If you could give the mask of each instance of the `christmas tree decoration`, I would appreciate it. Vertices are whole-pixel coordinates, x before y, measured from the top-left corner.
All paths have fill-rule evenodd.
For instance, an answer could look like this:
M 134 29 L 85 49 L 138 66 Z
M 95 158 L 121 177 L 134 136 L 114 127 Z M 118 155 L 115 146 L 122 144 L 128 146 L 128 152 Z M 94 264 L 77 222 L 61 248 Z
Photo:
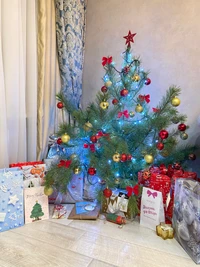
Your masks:
M 180 122 L 178 121 L 180 121 L 178 117 L 174 117 L 171 119 L 172 123 L 176 124 Z
M 119 185 L 121 181 L 121 180 L 118 176 L 117 179 L 116 177 L 114 181 L 115 185 Z
M 184 140 L 188 139 L 188 134 L 184 132 L 181 132 L 180 137 L 183 141 Z
M 136 114 L 132 111 L 131 112 L 130 110 L 129 115 L 132 119 L 135 115 Z
M 112 104 L 115 105 L 117 105 L 119 102 L 116 98 L 112 100 Z
M 123 162 L 127 161 L 127 155 L 124 153 L 122 153 L 120 158 L 121 162 Z
M 145 85 L 150 85 L 151 83 L 151 79 L 150 78 L 146 78 L 145 83 Z
M 96 174 L 96 169 L 93 167 L 89 167 L 88 172 L 88 174 L 92 176 Z
M 101 89 L 102 92 L 105 93 L 106 93 L 108 89 L 107 88 L 106 86 L 102 86 Z
M 162 143 L 157 143 L 156 147 L 158 150 L 162 150 L 164 148 L 164 144 Z
M 70 155 L 70 159 L 72 160 L 77 159 L 78 155 L 74 153 Z
M 47 197 L 48 196 L 52 195 L 54 190 L 53 189 L 52 187 L 44 187 L 44 193 Z
M 103 57 L 102 60 L 102 64 L 103 66 L 108 65 L 112 63 L 112 57 Z
M 179 106 L 180 104 L 180 99 L 178 97 L 174 97 L 171 101 L 171 104 L 175 107 Z
M 191 160 L 195 160 L 196 159 L 196 155 L 194 153 L 190 153 L 192 154 L 189 154 L 189 159 Z
M 143 112 L 143 107 L 139 104 L 138 103 L 135 109 L 136 112 L 139 113 Z
M 131 67 L 127 66 L 125 68 L 124 66 L 123 72 L 125 75 L 128 74 L 129 70 L 130 72 L 130 68 Z
M 75 167 L 73 171 L 75 175 L 76 174 L 79 174 L 81 172 L 81 168 L 79 167 Z
M 109 88 L 110 87 L 112 86 L 112 82 L 109 80 L 105 82 L 105 86 Z
M 146 163 L 151 164 L 154 160 L 153 156 L 149 154 L 148 154 L 144 156 L 144 161 L 145 159 Z
M 125 88 L 120 91 L 120 95 L 124 97 L 128 95 L 129 91 Z
M 107 189 L 106 187 L 103 191 L 103 195 L 107 198 L 110 198 L 112 195 L 112 190 L 107 187 Z
M 93 126 L 90 122 L 86 122 L 83 127 L 83 129 L 87 132 L 91 131 L 93 127 Z
M 133 75 L 132 79 L 134 82 L 139 82 L 140 80 L 140 76 L 138 74 L 134 74 L 134 77 Z
M 186 129 L 186 125 L 182 123 L 178 125 L 178 130 L 181 131 L 185 131 Z
M 97 141 L 97 136 L 94 135 L 90 137 L 90 141 L 93 143 L 96 143 Z
M 123 37 L 124 38 L 126 39 L 126 43 L 125 43 L 129 48 L 130 46 L 131 41 L 133 43 L 134 43 L 134 39 L 133 39 L 136 34 L 135 32 L 133 35 L 129 29 L 128 35 Z
M 139 95 L 139 99 L 141 102 L 146 101 L 146 103 L 149 103 L 150 101 L 150 95 L 149 94 L 147 95 Z
M 100 103 L 100 107 L 104 110 L 108 108 L 109 107 L 109 103 L 106 101 L 104 101 Z
M 161 130 L 159 133 L 159 137 L 162 139 L 167 139 L 168 137 L 168 131 L 164 130 Z
M 131 154 L 127 154 L 127 161 L 133 160 L 132 159 L 132 155 Z
M 64 106 L 62 102 L 58 102 L 57 104 L 57 108 L 60 109 L 62 109 Z
M 61 138 L 62 142 L 64 143 L 68 143 L 70 139 L 70 136 L 66 133 L 62 135 Z
M 58 145 L 61 145 L 62 143 L 62 139 L 60 138 L 58 138 L 56 142 L 57 142 Z
M 121 157 L 120 158 L 120 154 L 119 153 L 115 153 L 113 156 L 113 161 L 115 162 L 119 162 Z

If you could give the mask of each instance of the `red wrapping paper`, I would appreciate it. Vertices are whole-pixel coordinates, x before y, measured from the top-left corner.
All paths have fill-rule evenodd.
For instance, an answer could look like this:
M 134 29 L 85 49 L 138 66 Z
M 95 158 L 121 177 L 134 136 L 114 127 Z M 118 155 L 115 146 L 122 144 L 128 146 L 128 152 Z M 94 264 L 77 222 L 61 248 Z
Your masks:
M 10 169 L 11 168 L 16 167 L 22 168 L 20 167 L 34 165 L 44 164 L 44 162 L 42 161 L 35 161 L 33 162 L 22 162 L 9 164 Z

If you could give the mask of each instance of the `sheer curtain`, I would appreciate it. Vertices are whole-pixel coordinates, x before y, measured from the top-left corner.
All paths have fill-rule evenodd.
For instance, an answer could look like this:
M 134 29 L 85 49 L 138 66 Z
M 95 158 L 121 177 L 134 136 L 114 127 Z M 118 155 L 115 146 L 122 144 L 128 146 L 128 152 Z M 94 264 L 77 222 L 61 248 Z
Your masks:
M 0 3 L 0 62 L 0 150 L 1 154 L 0 159 L 0 168 L 8 167 L 9 164 L 14 162 L 35 160 L 36 156 L 37 126 L 37 84 L 36 51 L 36 40 L 35 1 L 23 0 L 12 0 L 12 4 L 7 0 L 1 0 Z

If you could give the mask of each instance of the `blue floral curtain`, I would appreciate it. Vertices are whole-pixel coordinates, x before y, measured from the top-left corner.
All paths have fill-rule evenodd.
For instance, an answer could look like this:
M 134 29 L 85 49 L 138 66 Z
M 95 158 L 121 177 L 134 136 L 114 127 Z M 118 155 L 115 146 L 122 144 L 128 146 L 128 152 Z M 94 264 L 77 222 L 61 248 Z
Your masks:
M 56 14 L 56 31 L 57 45 L 59 65 L 60 70 L 62 91 L 73 104 L 78 108 L 80 107 L 80 103 L 82 92 L 82 76 L 84 55 L 86 22 L 86 8 L 87 0 L 55 0 Z

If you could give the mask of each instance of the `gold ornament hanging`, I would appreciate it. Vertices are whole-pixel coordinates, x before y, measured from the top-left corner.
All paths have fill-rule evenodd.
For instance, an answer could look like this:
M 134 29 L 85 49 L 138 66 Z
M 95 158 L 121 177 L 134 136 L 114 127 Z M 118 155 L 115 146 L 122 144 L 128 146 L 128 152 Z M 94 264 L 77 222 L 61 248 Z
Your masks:
M 140 76 L 138 74 L 134 74 L 134 76 L 132 78 L 133 81 L 136 82 L 140 81 Z
M 104 101 L 100 103 L 100 107 L 104 110 L 108 108 L 109 107 L 109 103 L 106 101 Z
M 92 130 L 93 126 L 90 122 L 86 122 L 83 127 L 84 130 L 87 131 L 87 132 Z
M 76 169 L 75 167 L 73 171 L 74 173 L 75 174 L 79 174 L 81 170 L 81 168 L 80 167 L 76 167 Z
M 72 159 L 72 160 L 76 158 L 77 158 L 77 154 L 73 153 L 75 154 L 71 154 L 70 159 Z
M 176 107 L 179 106 L 181 101 L 180 100 L 178 97 L 174 97 L 171 101 L 171 104 Z
M 188 138 L 188 134 L 184 132 L 183 131 L 180 135 L 180 137 L 182 140 L 186 140 Z
M 135 109 L 136 112 L 141 113 L 143 111 L 143 107 L 139 104 L 138 103 Z
M 129 115 L 131 118 L 135 116 L 135 114 L 132 110 L 131 112 L 130 110 Z
M 52 187 L 44 187 L 44 193 L 47 197 L 48 196 L 52 195 L 54 190 L 53 189 Z
M 114 181 L 115 185 L 119 185 L 121 181 L 120 177 L 117 177 L 117 179 L 116 177 Z
M 105 86 L 107 87 L 111 87 L 112 86 L 112 82 L 109 80 L 105 82 Z
M 152 155 L 148 154 L 147 153 L 144 157 L 144 161 L 145 159 L 146 163 L 151 164 L 152 163 L 154 159 Z
M 66 133 L 62 135 L 61 138 L 62 142 L 64 143 L 68 143 L 70 139 L 70 136 Z
M 119 153 L 115 153 L 113 156 L 113 161 L 118 162 L 120 161 L 120 154 Z

